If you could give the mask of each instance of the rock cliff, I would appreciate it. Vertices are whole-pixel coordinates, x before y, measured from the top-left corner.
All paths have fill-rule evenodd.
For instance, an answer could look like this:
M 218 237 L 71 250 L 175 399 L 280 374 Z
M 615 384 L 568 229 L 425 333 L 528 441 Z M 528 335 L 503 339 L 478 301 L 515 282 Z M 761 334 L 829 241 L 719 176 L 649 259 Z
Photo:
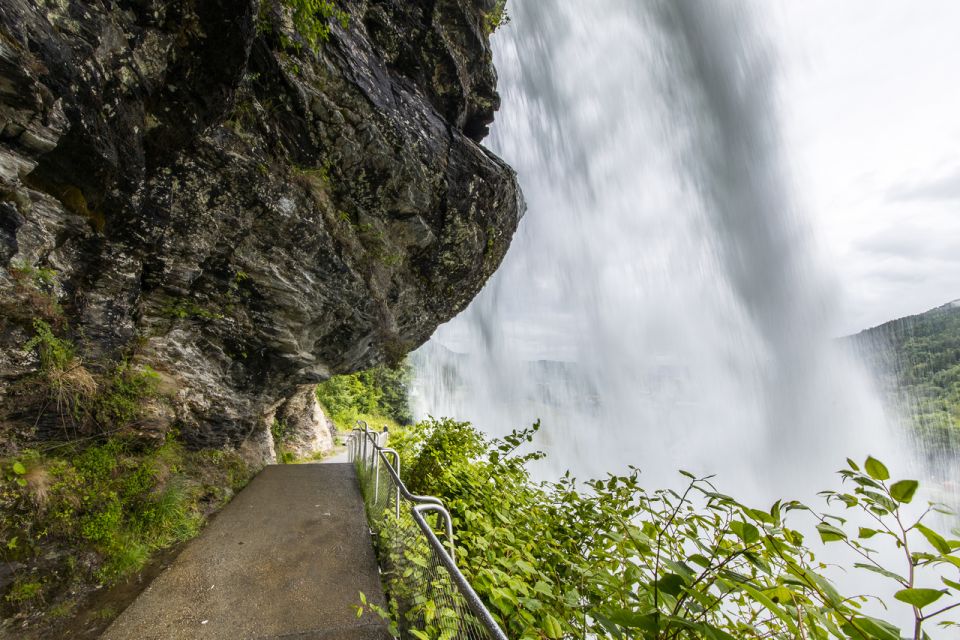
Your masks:
M 41 350 L 23 348 L 48 325 L 94 379 L 120 364 L 157 371 L 163 400 L 138 417 L 141 428 L 163 432 L 173 426 L 194 446 L 242 446 L 265 442 L 263 413 L 294 394 L 298 386 L 398 358 L 427 339 L 436 326 L 462 310 L 500 263 L 523 209 L 513 170 L 480 145 L 498 104 L 486 22 L 495 0 L 338 0 L 344 18 L 328 20 L 329 36 L 310 46 L 292 0 L 4 0 L 0 8 L 0 416 L 7 429 L 36 429 L 41 436 L 67 427 L 58 403 L 25 393 L 23 384 L 41 368 Z

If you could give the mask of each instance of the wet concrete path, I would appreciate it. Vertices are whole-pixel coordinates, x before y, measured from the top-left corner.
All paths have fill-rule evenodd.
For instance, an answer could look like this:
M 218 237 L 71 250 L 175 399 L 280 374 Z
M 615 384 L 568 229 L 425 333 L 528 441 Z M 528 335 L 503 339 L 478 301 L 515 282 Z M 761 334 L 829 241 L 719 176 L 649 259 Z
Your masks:
M 379 605 L 384 601 L 360 492 L 353 466 L 342 461 L 317 464 L 268 466 L 213 519 L 204 530 L 106 631 L 103 640 L 254 640 L 279 638 L 305 640 L 389 639 L 383 625 L 368 613 L 358 619 L 355 613 L 361 591 Z

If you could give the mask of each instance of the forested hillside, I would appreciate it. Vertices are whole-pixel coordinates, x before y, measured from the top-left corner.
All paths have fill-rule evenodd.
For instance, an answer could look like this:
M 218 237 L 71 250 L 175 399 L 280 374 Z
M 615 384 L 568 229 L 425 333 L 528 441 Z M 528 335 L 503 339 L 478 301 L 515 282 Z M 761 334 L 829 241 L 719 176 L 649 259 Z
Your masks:
M 918 315 L 901 318 L 864 331 L 852 337 L 857 349 L 876 370 L 884 393 L 900 412 L 908 418 L 923 440 L 952 448 L 960 442 L 960 299 Z

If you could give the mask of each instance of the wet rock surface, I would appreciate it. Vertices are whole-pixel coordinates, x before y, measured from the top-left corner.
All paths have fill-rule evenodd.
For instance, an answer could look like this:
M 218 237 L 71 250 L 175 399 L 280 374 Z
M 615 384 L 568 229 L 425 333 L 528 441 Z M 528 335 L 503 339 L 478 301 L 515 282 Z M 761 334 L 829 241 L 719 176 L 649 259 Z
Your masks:
M 160 416 L 195 446 L 238 446 L 266 450 L 263 414 L 305 384 L 398 358 L 425 341 L 436 327 L 463 309 L 501 262 L 523 209 L 513 170 L 479 144 L 499 104 L 484 17 L 494 0 L 342 0 L 349 19 L 346 27 L 333 22 L 329 39 L 313 51 L 294 28 L 291 10 L 281 2 L 206 0 L 104 2 L 5 0 L 0 7 L 0 306 L 0 404 L 6 421 L 21 419 L 15 385 L 38 369 L 37 358 L 24 350 L 39 316 L 76 345 L 78 357 L 95 372 L 122 360 L 157 370 L 172 409 Z

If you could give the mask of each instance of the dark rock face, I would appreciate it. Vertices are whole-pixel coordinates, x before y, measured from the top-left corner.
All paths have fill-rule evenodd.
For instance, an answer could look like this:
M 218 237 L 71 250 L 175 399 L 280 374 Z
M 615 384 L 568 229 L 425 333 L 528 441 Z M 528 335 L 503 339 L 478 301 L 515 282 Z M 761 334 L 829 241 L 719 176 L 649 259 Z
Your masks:
M 436 326 L 462 310 L 500 263 L 523 210 L 513 170 L 479 145 L 498 105 L 488 39 L 481 25 L 494 0 L 342 0 L 350 25 L 332 25 L 331 38 L 313 53 L 296 32 L 289 9 L 279 2 L 242 0 L 4 1 L 0 7 L 0 267 L 0 405 L 9 410 L 13 385 L 38 368 L 37 358 L 22 349 L 33 334 L 32 319 L 47 314 L 76 345 L 84 365 L 97 370 L 122 359 L 156 368 L 172 401 L 173 419 L 195 445 L 222 446 L 264 441 L 262 413 L 302 385 L 399 357 L 427 339 Z M 47 299 L 23 286 L 24 273 L 56 271 Z

